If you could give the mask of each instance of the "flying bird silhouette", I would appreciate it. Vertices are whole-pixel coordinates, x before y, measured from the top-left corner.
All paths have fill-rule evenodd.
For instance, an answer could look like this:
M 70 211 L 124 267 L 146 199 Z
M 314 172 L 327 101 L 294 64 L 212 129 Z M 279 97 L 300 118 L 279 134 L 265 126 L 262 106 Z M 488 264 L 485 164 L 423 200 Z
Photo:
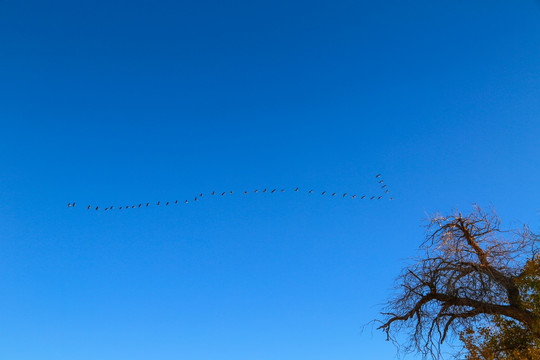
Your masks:
M 376 199 L 375 198 L 375 196 L 372 196 L 370 200 Z
M 270 192 L 273 193 L 277 190 L 275 189 L 274 189 Z
M 297 191 L 299 190 L 298 186 L 294 191 L 298 192 Z
M 223 196 L 224 196 L 226 192 L 224 192 L 220 195 Z
M 320 194 L 323 195 L 327 192 L 325 191 L 324 191 Z
M 344 193 L 343 196 L 343 198 L 345 198 L 347 194 L 348 193 Z
M 160 201 L 158 201 L 157 203 L 158 207 L 160 205 Z
M 313 191 L 314 190 L 309 190 L 308 192 L 310 195 Z
M 357 195 L 352 195 L 353 200 L 355 198 L 356 198 Z
M 378 178 L 382 175 L 380 174 L 378 174 L 377 173 L 376 178 Z

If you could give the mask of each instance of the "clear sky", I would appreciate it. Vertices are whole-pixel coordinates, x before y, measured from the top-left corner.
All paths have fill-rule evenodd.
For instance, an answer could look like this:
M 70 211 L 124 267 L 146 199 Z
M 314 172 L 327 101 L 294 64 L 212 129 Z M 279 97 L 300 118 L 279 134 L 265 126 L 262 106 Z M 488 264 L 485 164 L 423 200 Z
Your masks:
M 2 0 L 0 12 L 0 358 L 13 360 L 220 359 L 392 359 L 396 351 L 383 334 L 363 326 L 376 317 L 381 305 L 392 293 L 393 279 L 416 251 L 424 236 L 423 221 L 432 212 L 470 211 L 473 203 L 495 207 L 507 226 L 528 222 L 535 231 L 540 231 L 540 7 L 539 1 L 443 1 L 42 1 Z M 122 211 L 85 211 L 86 204 L 110 205 L 190 199 L 199 192 L 300 187 L 301 193 L 233 195 L 174 206 Z M 352 194 L 377 191 L 375 175 L 381 172 L 396 200 L 366 201 L 308 195 L 305 190 L 311 188 Z

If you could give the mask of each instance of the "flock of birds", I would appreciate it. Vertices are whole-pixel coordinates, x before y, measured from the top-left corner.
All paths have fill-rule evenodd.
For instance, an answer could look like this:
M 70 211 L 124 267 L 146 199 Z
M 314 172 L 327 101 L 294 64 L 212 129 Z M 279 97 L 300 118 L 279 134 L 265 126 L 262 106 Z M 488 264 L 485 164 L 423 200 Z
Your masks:
M 321 191 L 320 196 L 327 195 L 333 197 L 337 196 L 342 198 L 361 199 L 380 200 L 387 197 L 390 201 L 394 198 L 389 196 L 389 189 L 381 177 L 381 174 L 377 174 L 378 183 L 383 192 L 383 195 L 376 196 L 360 195 L 344 193 L 343 194 L 335 192 Z M 162 202 L 158 201 L 154 203 L 147 202 L 134 205 L 120 206 L 110 206 L 106 207 L 89 205 L 85 208 L 88 210 L 94 209 L 96 211 L 101 210 L 105 211 L 141 208 L 152 206 L 162 206 L 177 205 L 182 203 L 186 204 L 190 203 L 187 199 L 179 202 L 179 200 Z M 282 193 L 286 191 L 286 189 L 273 188 L 275 189 L 266 188 L 262 190 L 256 189 L 252 191 L 243 191 L 244 196 L 250 193 L 268 193 L 272 194 L 281 192 Z M 219 192 L 213 191 L 206 196 L 220 196 L 231 195 L 235 192 L 231 191 Z M 197 202 L 205 195 L 201 192 L 199 195 L 194 197 L 192 201 Z M 75 202 L 66 204 L 70 208 L 74 208 L 76 204 Z M 307 191 L 308 194 L 319 194 L 312 189 Z M 300 188 L 297 187 L 291 191 L 300 192 Z

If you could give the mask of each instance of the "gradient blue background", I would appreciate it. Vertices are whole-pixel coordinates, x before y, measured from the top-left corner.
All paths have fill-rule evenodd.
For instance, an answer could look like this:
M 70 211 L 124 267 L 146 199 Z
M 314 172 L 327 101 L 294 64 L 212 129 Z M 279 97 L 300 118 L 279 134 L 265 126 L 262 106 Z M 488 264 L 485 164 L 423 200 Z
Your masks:
M 495 207 L 507 227 L 526 222 L 539 231 L 540 161 L 540 4 L 535 1 L 275 1 L 271 2 L 173 1 L 2 1 L 0 12 L 0 359 L 35 359 L 392 359 L 396 351 L 382 333 L 363 326 L 377 316 L 381 303 L 391 295 L 394 277 L 415 253 L 424 236 L 423 221 L 432 212 L 470 211 L 473 203 Z M 295 186 L 353 193 L 376 191 L 375 174 L 382 173 L 396 199 L 392 201 L 356 201 L 295 194 L 231 196 L 174 207 L 110 212 L 86 212 L 85 204 L 122 204 L 190 198 L 200 192 Z M 65 206 L 71 200 L 78 204 L 74 210 Z

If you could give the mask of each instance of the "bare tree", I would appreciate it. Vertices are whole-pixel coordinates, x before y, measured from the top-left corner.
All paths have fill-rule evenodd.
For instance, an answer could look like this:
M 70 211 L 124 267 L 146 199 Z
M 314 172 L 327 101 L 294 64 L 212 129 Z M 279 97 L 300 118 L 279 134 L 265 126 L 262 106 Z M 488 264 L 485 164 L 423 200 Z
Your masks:
M 436 358 L 440 357 L 440 346 L 449 334 L 455 335 L 467 328 L 480 324 L 486 324 L 494 316 L 503 316 L 515 320 L 525 326 L 536 337 L 540 338 L 540 317 L 524 306 L 521 292 L 515 281 L 520 275 L 527 260 L 536 257 L 535 243 L 539 238 L 526 227 L 519 231 L 504 231 L 500 229 L 500 221 L 494 212 L 488 213 L 476 207 L 470 215 L 464 216 L 458 212 L 450 216 L 437 215 L 429 219 L 426 239 L 420 248 L 425 254 L 411 266 L 403 270 L 397 280 L 396 295 L 386 305 L 379 329 L 385 331 L 389 340 L 395 340 L 395 335 L 403 331 L 409 335 L 409 342 L 403 346 L 406 351 L 415 351 Z

